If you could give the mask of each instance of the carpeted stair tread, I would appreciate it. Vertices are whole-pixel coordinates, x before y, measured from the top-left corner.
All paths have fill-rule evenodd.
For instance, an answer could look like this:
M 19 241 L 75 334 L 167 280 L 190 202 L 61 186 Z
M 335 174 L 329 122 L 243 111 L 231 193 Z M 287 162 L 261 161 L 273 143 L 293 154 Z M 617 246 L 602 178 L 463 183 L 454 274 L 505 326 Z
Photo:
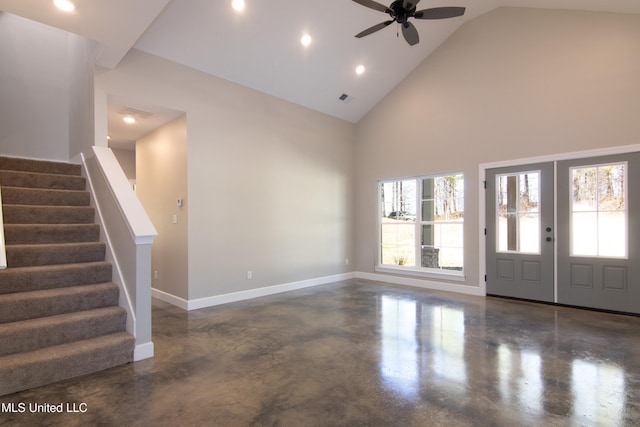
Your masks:
M 9 323 L 0 324 L 0 357 L 23 352 L 28 352 L 43 348 L 64 344 L 74 341 L 93 338 L 99 336 L 124 331 L 126 323 L 126 311 L 118 306 L 109 307 L 21 321 Z
M 12 187 L 39 188 L 74 190 L 84 190 L 86 187 L 86 178 L 81 176 L 31 172 L 4 170 L 0 170 L 0 182 L 3 186 Z
M 105 259 L 105 244 L 100 242 L 82 242 L 78 243 L 36 244 L 6 245 L 7 264 L 9 268 L 64 264 L 67 263 L 76 263 L 97 262 Z
M 91 224 L 5 224 L 5 240 L 7 245 L 49 243 L 98 242 L 100 235 L 100 225 L 93 223 Z
M 134 338 L 129 334 L 122 332 L 90 339 L 74 342 L 31 352 L 7 356 L 0 358 L 0 376 L 3 380 L 0 384 L 0 396 L 22 390 L 28 389 L 109 368 L 132 361 L 133 355 Z
M 6 294 L 14 292 L 25 292 L 48 289 L 106 282 L 111 281 L 112 275 L 112 264 L 103 261 L 81 263 L 24 267 L 8 268 L 0 271 L 0 294 Z
M 119 305 L 120 287 L 111 281 L 113 265 L 105 261 L 106 246 L 100 239 L 100 225 L 95 223 L 95 210 L 90 204 L 91 199 L 80 165 L 0 156 L 0 183 L 2 187 L 4 229 L 8 267 L 0 272 L 0 396 L 105 369 L 132 361 L 135 338 L 126 332 L 127 311 Z
M 60 288 L 36 291 L 5 294 L 0 295 L 0 323 L 5 323 L 50 316 L 111 306 L 118 305 L 119 289 L 117 285 L 111 282 L 98 284 Z
M 94 223 L 95 217 L 95 208 L 87 206 L 41 206 L 17 205 L 3 204 L 4 224 L 83 224 Z
M 89 206 L 90 200 L 90 192 L 82 190 L 69 190 L 14 187 L 7 186 L 3 184 L 2 191 L 2 199 L 4 204 L 11 205 L 33 205 L 56 206 Z
M 81 176 L 81 165 L 77 164 L 40 160 L 17 158 L 0 156 L 0 170 L 7 170 L 31 172 L 70 175 Z

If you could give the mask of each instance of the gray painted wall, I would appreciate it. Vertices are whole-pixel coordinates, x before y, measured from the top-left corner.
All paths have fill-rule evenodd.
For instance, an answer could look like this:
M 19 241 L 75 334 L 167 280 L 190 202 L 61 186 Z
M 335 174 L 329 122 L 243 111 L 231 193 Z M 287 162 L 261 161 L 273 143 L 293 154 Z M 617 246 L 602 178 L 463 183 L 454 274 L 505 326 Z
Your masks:
M 110 148 L 117 159 L 125 174 L 128 180 L 136 180 L 136 152 L 131 150 L 116 149 Z
M 356 235 L 357 271 L 373 272 L 376 253 L 376 181 L 383 179 L 463 170 L 465 176 L 465 269 L 467 286 L 479 286 L 479 196 L 479 164 L 640 143 L 640 54 L 640 16 L 532 9 L 500 8 L 465 24 L 432 55 L 412 72 L 402 83 L 358 123 L 356 139 L 357 178 Z
M 189 288 L 188 267 L 188 239 L 189 225 L 188 221 L 189 201 L 185 198 L 188 192 L 187 177 L 187 126 L 186 115 L 174 120 L 142 138 L 136 142 L 136 193 L 158 233 L 152 245 L 152 284 L 153 288 L 187 300 Z M 177 206 L 177 198 L 183 198 L 183 207 Z M 176 215 L 176 224 L 171 218 Z
M 68 48 L 68 36 L 66 32 L 6 13 L 0 13 L 0 56 L 2 63 L 0 67 L 0 151 L 3 155 L 65 161 L 69 159 L 69 107 L 70 103 L 69 86 L 70 77 L 67 60 Z
M 345 258 L 352 258 L 353 233 L 352 229 L 354 164 L 354 125 L 133 49 L 116 69 L 96 74 L 96 92 L 128 98 L 142 104 L 161 105 L 185 112 L 188 118 L 187 168 L 188 194 L 184 197 L 188 204 L 188 257 L 189 300 L 338 274 L 352 270 L 353 263 L 345 266 Z M 252 271 L 253 279 L 247 279 L 247 271 Z

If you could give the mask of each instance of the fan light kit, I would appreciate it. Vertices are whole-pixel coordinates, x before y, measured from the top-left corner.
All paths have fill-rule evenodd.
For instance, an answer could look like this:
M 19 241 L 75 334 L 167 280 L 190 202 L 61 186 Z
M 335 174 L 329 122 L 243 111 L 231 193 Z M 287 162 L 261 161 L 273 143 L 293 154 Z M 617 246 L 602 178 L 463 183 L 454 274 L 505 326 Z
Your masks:
M 446 19 L 461 16 L 465 13 L 465 7 L 440 7 L 432 8 L 416 11 L 416 7 L 420 0 L 396 0 L 388 7 L 376 2 L 372 0 L 352 0 L 363 6 L 382 12 L 387 13 L 392 19 L 375 25 L 357 34 L 355 38 L 361 38 L 380 30 L 395 22 L 401 25 L 403 35 L 408 44 L 412 46 L 419 43 L 419 37 L 416 27 L 407 19 L 411 18 L 427 20 Z

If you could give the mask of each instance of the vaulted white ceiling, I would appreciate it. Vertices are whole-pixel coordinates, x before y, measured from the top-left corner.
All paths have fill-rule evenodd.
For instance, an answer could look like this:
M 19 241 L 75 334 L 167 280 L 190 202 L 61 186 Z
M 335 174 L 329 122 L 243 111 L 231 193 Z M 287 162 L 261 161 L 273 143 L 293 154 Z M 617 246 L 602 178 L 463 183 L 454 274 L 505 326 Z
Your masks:
M 53 7 L 52 0 L 0 0 L 0 10 L 47 24 L 97 41 L 104 49 L 98 65 L 114 68 L 132 47 L 139 49 L 318 111 L 355 123 L 361 118 L 463 23 L 495 8 L 503 6 L 582 10 L 621 13 L 640 13 L 640 0 L 422 0 L 417 9 L 444 6 L 462 6 L 467 8 L 465 16 L 437 21 L 413 21 L 420 35 L 420 43 L 412 47 L 404 41 L 395 24 L 359 40 L 353 36 L 368 27 L 388 19 L 388 15 L 362 6 L 350 0 L 246 0 L 246 9 L 240 14 L 231 9 L 231 0 L 75 0 L 78 9 L 71 14 L 64 14 Z M 314 41 L 306 48 L 299 43 L 303 33 L 309 33 Z M 355 67 L 361 63 L 367 68 L 364 74 L 356 76 Z M 343 93 L 350 96 L 350 102 L 343 102 L 338 99 Z M 385 5 L 391 0 L 380 0 Z

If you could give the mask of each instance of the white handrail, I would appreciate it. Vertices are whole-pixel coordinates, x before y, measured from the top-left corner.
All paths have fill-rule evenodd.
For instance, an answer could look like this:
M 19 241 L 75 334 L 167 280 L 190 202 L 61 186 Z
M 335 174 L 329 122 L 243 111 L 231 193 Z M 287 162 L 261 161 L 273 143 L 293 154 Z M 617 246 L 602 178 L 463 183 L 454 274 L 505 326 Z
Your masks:
M 132 189 L 116 158 L 110 148 L 93 146 L 93 156 L 87 158 L 81 154 L 82 161 L 97 213 L 96 217 L 102 227 L 102 236 L 107 244 L 106 260 L 112 263 L 115 271 L 112 280 L 121 287 L 121 306 L 127 309 L 127 331 L 135 336 L 136 342 L 134 352 L 134 361 L 153 357 L 153 344 L 151 334 L 151 245 L 157 233 L 154 227 Z
M 5 269 L 7 266 L 6 252 L 5 247 L 4 226 L 3 221 L 2 203 L 1 190 L 0 192 L 0 269 Z

